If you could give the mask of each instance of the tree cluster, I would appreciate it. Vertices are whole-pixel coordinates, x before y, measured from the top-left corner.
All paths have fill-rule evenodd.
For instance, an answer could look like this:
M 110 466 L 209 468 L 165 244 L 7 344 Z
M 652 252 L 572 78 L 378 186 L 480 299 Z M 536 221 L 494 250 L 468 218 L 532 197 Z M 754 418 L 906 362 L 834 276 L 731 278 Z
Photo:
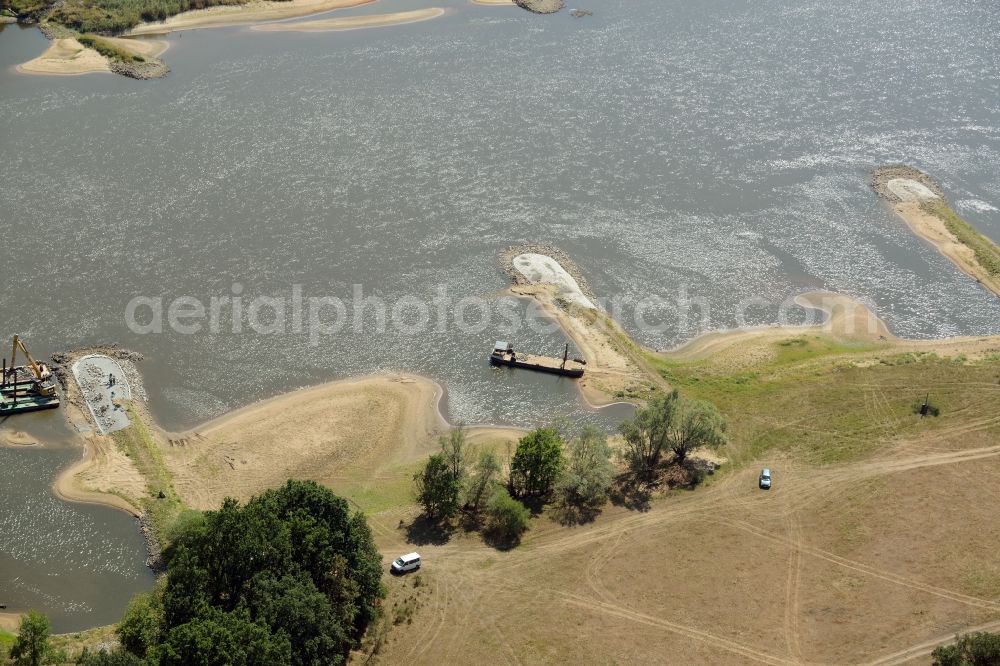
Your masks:
M 383 595 L 381 559 L 363 514 L 350 512 L 346 501 L 314 482 L 289 481 L 283 488 L 265 492 L 244 505 L 228 498 L 218 511 L 207 512 L 202 520 L 189 521 L 166 551 L 167 569 L 165 580 L 152 594 L 139 595 L 131 602 L 117 630 L 121 645 L 120 650 L 86 654 L 82 659 L 87 666 L 181 666 L 194 663 L 205 666 L 268 666 L 272 665 L 311 666 L 342 664 L 376 615 Z
M 955 644 L 937 647 L 932 654 L 934 666 L 995 666 L 1000 663 L 1000 634 L 984 632 L 978 632 L 958 637 Z
M 622 424 L 620 430 L 625 442 L 622 456 L 631 473 L 639 480 L 649 482 L 654 480 L 666 453 L 673 452 L 673 462 L 683 464 L 690 452 L 701 447 L 716 448 L 724 443 L 726 426 L 724 419 L 712 404 L 683 396 L 675 389 L 671 393 L 654 396 L 646 406 L 638 409 L 634 418 Z

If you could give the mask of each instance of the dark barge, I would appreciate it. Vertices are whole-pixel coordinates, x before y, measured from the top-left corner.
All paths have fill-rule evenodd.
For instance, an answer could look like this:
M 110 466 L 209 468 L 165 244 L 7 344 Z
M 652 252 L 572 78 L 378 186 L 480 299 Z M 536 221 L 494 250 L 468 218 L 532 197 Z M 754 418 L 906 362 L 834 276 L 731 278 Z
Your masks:
M 495 343 L 493 351 L 490 356 L 490 365 L 520 368 L 574 378 L 582 377 L 585 369 L 585 361 L 568 358 L 568 343 L 561 359 L 557 358 L 524 353 L 515 352 L 512 344 L 505 341 L 499 341 Z

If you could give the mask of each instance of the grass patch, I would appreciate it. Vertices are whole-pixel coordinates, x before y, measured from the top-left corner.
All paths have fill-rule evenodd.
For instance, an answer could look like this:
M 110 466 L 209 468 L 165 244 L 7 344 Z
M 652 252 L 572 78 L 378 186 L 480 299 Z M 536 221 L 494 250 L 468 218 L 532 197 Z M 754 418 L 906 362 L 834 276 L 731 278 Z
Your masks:
M 149 514 L 163 545 L 175 522 L 185 507 L 174 489 L 170 472 L 167 468 L 158 445 L 138 413 L 130 405 L 129 416 L 132 426 L 111 434 L 117 446 L 130 457 L 146 481 L 148 496 L 139 499 L 139 505 Z
M 926 212 L 936 216 L 944 223 L 946 228 L 961 242 L 973 250 L 975 257 L 978 262 L 988 274 L 996 278 L 1000 278 L 1000 249 L 993 242 L 978 231 L 941 200 L 932 200 L 921 203 L 921 208 Z
M 995 383 L 1000 364 L 990 358 L 973 363 L 921 353 L 890 353 L 881 358 L 858 354 L 882 348 L 871 343 L 841 342 L 829 337 L 809 335 L 768 344 L 757 365 L 733 369 L 709 360 L 678 361 L 651 354 L 646 357 L 667 381 L 689 395 L 714 403 L 728 420 L 730 444 L 724 453 L 737 467 L 758 461 L 775 451 L 796 454 L 807 462 L 821 465 L 848 462 L 869 456 L 889 442 L 946 427 L 965 415 L 989 411 L 989 395 L 976 387 Z M 927 394 L 942 417 L 927 420 L 914 413 L 914 404 L 922 404 Z
M 1000 571 L 994 568 L 971 567 L 965 570 L 962 575 L 961 580 L 963 591 L 967 594 L 986 599 L 993 599 L 1000 596 Z
M 131 53 L 108 40 L 95 35 L 86 34 L 78 36 L 78 41 L 83 45 L 87 47 L 92 48 L 102 55 L 110 59 L 125 62 L 145 62 L 145 58 Z
M 245 4 L 247 0 L 66 0 L 53 9 L 49 17 L 53 21 L 86 33 L 118 34 L 128 30 L 143 22 L 161 21 L 171 16 L 185 11 L 221 5 L 236 5 Z M 6 2 L 11 1 L 27 2 L 29 0 L 2 0 Z
M 4 645 L 8 646 L 13 644 L 16 640 L 17 636 L 15 634 L 2 629 L 0 629 L 0 646 Z

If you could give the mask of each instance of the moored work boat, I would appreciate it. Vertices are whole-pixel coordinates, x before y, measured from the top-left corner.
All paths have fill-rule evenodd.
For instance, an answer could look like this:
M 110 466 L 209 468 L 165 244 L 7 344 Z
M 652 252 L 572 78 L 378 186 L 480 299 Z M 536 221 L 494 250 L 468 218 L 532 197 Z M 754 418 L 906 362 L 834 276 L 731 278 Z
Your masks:
M 54 408 L 58 407 L 60 403 L 51 371 L 46 364 L 35 361 L 17 335 L 13 339 L 11 358 L 11 365 L 7 366 L 7 359 L 3 360 L 2 373 L 0 377 L 0 416 Z M 18 350 L 22 351 L 28 362 L 27 366 L 18 366 L 14 365 Z
M 516 352 L 511 343 L 504 341 L 497 341 L 490 357 L 490 363 L 495 366 L 503 366 L 520 368 L 575 378 L 583 377 L 586 362 L 579 359 L 568 359 L 568 344 L 567 344 L 562 358 L 550 357 Z

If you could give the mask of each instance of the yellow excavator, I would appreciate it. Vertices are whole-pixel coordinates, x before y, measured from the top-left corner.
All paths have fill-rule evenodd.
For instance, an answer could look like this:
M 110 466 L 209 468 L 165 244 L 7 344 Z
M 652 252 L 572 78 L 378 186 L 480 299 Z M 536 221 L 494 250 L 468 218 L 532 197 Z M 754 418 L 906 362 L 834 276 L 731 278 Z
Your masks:
M 11 374 L 10 382 L 17 384 L 17 374 L 16 357 L 18 350 L 22 352 L 28 363 L 27 367 L 34 377 L 35 390 L 40 395 L 48 397 L 56 396 L 56 386 L 52 379 L 52 373 L 45 363 L 39 363 L 34 360 L 27 348 L 17 334 L 13 336 L 10 369 L 5 368 L 4 384 L 8 381 L 6 374 Z

